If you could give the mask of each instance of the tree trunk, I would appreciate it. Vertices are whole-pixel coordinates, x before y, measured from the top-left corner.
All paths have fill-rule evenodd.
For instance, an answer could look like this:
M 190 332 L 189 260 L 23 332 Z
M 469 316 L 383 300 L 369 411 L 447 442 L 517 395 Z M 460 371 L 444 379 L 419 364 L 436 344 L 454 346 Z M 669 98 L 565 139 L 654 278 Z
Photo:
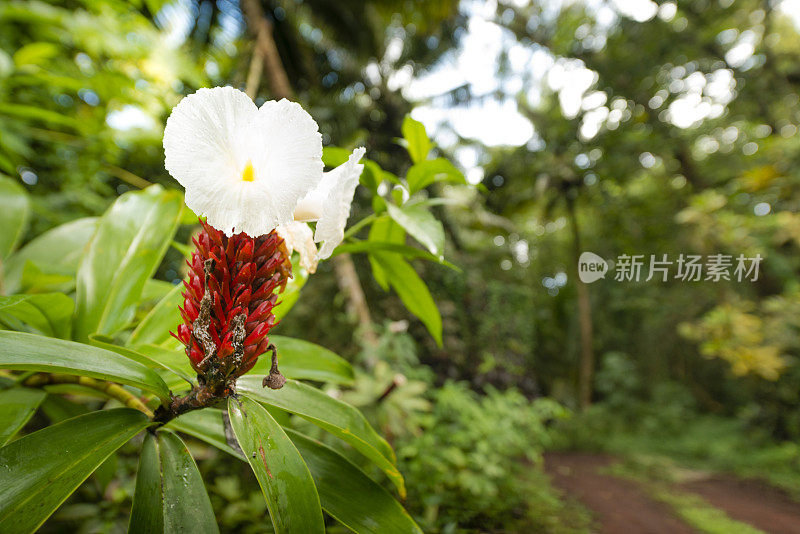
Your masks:
M 247 80 L 247 91 L 250 98 L 255 98 L 261 77 L 261 67 L 258 63 L 259 58 L 263 59 L 263 66 L 272 96 L 276 98 L 293 98 L 293 92 L 288 76 L 282 62 L 273 36 L 272 25 L 265 17 L 259 0 L 240 0 L 248 27 L 256 39 L 256 45 Z M 366 299 L 351 256 L 347 254 L 341 254 L 333 257 L 333 264 L 340 290 L 347 296 L 350 311 L 357 319 L 365 340 L 369 345 L 374 346 L 378 344 Z
M 579 279 L 578 263 L 581 252 L 582 254 L 579 228 L 573 200 L 567 199 L 567 205 L 569 218 L 573 236 L 573 276 L 577 289 L 577 296 L 578 318 L 580 333 L 580 358 L 578 384 L 579 404 L 581 409 L 587 408 L 591 403 L 593 388 L 594 360 L 593 345 L 593 328 L 591 312 L 591 303 L 588 286 Z

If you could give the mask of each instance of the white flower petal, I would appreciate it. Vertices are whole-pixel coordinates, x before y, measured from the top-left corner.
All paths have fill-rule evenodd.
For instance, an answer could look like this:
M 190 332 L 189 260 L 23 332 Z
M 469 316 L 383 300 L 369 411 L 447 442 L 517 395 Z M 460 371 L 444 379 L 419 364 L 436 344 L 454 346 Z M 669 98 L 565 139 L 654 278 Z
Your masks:
M 294 221 L 276 227 L 277 234 L 283 238 L 290 255 L 295 249 L 299 253 L 300 259 L 300 266 L 311 274 L 315 272 L 318 264 L 317 255 L 317 248 L 314 242 L 312 230 L 306 223 Z
M 318 189 L 313 190 L 300 200 L 294 211 L 294 221 L 309 222 L 319 220 L 323 213 L 326 196 Z
M 202 89 L 182 100 L 174 109 L 165 127 L 164 144 L 167 170 L 186 188 L 186 203 L 196 214 L 206 217 L 209 224 L 229 235 L 240 232 L 255 236 L 266 234 L 280 224 L 291 221 L 295 205 L 321 180 L 323 166 L 321 158 L 322 146 L 317 124 L 299 105 L 286 100 L 266 102 L 260 109 L 242 92 L 229 87 Z M 252 171 L 252 181 L 243 180 L 248 166 Z
M 322 180 L 316 190 L 325 195 L 322 217 L 317 221 L 314 239 L 317 243 L 323 242 L 319 255 L 320 260 L 328 258 L 344 237 L 344 231 L 350 211 L 354 193 L 364 166 L 358 163 L 365 153 L 365 148 L 361 147 L 354 150 L 347 162 L 324 174 Z

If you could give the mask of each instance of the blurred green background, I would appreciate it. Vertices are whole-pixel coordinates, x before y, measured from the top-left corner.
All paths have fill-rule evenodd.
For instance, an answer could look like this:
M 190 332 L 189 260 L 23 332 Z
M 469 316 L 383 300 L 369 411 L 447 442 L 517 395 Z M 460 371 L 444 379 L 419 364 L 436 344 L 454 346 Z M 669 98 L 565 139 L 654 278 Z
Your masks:
M 608 451 L 627 462 L 627 475 L 647 485 L 673 483 L 679 466 L 760 478 L 800 495 L 800 342 L 800 253 L 800 2 L 793 0 L 444 1 L 184 0 L 0 2 L 0 171 L 32 194 L 34 211 L 26 240 L 62 222 L 103 212 L 119 194 L 155 183 L 178 188 L 163 168 L 162 127 L 173 105 L 199 87 L 230 85 L 257 90 L 257 102 L 288 95 L 304 104 L 320 125 L 325 145 L 367 147 L 368 157 L 399 176 L 412 164 L 398 140 L 406 113 L 425 124 L 439 154 L 456 162 L 472 186 L 430 185 L 445 200 L 436 210 L 447 232 L 447 257 L 460 271 L 432 263 L 418 266 L 443 316 L 442 347 L 373 279 L 367 258 L 354 257 L 370 318 L 355 314 L 330 262 L 322 265 L 276 333 L 301 336 L 336 350 L 361 369 L 355 388 L 330 392 L 358 405 L 396 446 L 409 489 L 407 506 L 426 532 L 574 532 L 592 528 L 590 512 L 549 484 L 541 465 L 544 448 Z M 114 532 L 124 529 L 136 461 L 123 457 L 115 468 L 128 484 L 92 479 L 44 526 L 47 532 Z M 201 464 L 221 524 L 228 532 L 263 532 L 264 504 L 242 467 L 209 451 Z M 762 256 L 758 280 L 686 281 L 674 278 L 645 281 L 650 255 Z M 606 278 L 585 286 L 577 280 L 578 255 L 587 250 L 611 261 L 624 254 L 645 256 L 640 281 L 614 281 L 614 265 Z M 173 250 L 158 275 L 173 284 L 182 278 L 181 253 Z M 724 519 L 713 515 L 688 522 L 701 531 L 725 531 Z M 367 211 L 370 195 L 357 192 L 352 221 Z

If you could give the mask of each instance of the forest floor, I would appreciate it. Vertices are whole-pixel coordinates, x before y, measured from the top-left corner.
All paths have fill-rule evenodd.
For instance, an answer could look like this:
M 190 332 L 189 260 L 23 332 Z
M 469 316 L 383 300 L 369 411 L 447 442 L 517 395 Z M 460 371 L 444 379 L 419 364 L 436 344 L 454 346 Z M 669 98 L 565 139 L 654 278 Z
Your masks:
M 620 464 L 610 455 L 580 452 L 552 452 L 545 455 L 545 469 L 555 486 L 580 503 L 592 513 L 594 531 L 603 534 L 691 534 L 699 532 L 722 532 L 800 534 L 800 504 L 780 490 L 752 480 L 743 480 L 719 474 L 696 473 L 682 481 L 666 483 L 635 476 L 618 476 L 614 468 Z

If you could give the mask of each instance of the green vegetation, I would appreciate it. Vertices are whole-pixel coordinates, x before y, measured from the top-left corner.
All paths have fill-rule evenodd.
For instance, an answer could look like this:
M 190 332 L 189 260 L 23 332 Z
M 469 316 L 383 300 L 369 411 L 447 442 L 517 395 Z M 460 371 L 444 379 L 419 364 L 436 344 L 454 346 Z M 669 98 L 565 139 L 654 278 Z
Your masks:
M 159 531 L 286 532 L 587 532 L 597 517 L 552 485 L 543 468 L 547 450 L 600 451 L 622 459 L 608 474 L 633 480 L 701 532 L 752 531 L 703 500 L 675 487 L 684 470 L 721 472 L 778 486 L 800 500 L 800 25 L 796 0 L 715 0 L 604 2 L 429 0 L 174 0 L 9 0 L 0 5 L 0 468 L 0 523 L 0 531 L 82 532 Z M 262 378 L 273 377 L 269 349 L 237 384 L 238 399 L 226 392 L 202 408 L 174 418 L 173 400 L 204 385 L 177 340 L 183 285 L 200 228 L 177 181 L 165 170 L 164 125 L 174 105 L 200 88 L 229 85 L 244 90 L 257 104 L 285 98 L 299 102 L 319 124 L 326 171 L 343 164 L 356 146 L 367 150 L 343 241 L 313 274 L 296 252 L 269 337 L 288 383 L 281 389 L 263 389 Z M 588 251 L 609 264 L 604 278 L 582 283 L 579 258 Z M 625 260 L 641 256 L 640 275 L 624 277 Z M 685 276 L 690 257 L 699 257 L 700 275 Z M 726 276 L 713 275 L 713 258 L 727 264 Z M 293 480 L 288 490 L 274 480 Z

